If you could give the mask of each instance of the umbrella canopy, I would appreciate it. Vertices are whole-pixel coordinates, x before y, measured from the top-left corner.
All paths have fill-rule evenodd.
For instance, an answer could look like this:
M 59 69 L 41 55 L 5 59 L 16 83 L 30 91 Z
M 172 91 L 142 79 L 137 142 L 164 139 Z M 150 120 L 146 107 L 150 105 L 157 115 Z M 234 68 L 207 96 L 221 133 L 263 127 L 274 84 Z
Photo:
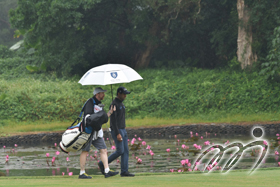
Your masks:
M 104 65 L 93 68 L 86 72 L 83 76 L 79 81 L 80 84 L 85 85 L 106 85 L 122 83 L 128 83 L 137 80 L 141 80 L 143 79 L 136 71 L 129 67 L 125 65 L 119 64 L 106 64 L 108 65 Z

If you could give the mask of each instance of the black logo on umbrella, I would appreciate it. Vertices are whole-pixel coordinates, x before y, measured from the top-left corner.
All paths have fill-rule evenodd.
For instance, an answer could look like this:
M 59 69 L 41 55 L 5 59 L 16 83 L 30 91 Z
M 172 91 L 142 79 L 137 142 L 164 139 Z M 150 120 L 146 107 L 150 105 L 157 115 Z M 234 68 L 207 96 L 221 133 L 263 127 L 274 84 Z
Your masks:
M 111 72 L 111 77 L 115 79 L 116 79 L 118 75 L 117 72 Z

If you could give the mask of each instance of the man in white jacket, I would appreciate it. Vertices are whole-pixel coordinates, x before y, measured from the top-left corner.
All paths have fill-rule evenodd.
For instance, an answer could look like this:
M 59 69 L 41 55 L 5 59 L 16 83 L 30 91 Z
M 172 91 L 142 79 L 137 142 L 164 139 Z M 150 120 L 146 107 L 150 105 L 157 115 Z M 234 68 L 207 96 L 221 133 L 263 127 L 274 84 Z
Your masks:
M 104 164 L 104 168 L 100 168 L 101 170 L 104 169 L 104 171 L 100 171 L 104 174 L 105 178 L 107 178 L 118 174 L 120 172 L 114 172 L 109 169 L 107 153 L 107 148 L 103 138 L 103 132 L 102 128 L 98 131 L 94 131 L 92 140 L 88 142 L 88 143 L 82 151 L 81 155 L 80 156 L 80 172 L 79 179 L 91 179 L 92 177 L 87 175 L 85 172 L 85 166 L 87 154 L 89 153 L 91 144 L 96 148 L 99 150 L 100 154 L 101 160 Z M 103 109 L 102 107 L 98 106 L 102 102 L 100 101 L 104 99 L 106 90 L 103 90 L 103 89 L 99 87 L 94 90 L 93 94 L 93 98 L 91 98 L 85 103 L 84 110 L 84 117 L 91 114 L 96 113 Z M 107 114 L 109 118 L 110 116 L 116 109 L 111 107 L 111 108 Z M 86 129 L 91 132 L 90 126 Z

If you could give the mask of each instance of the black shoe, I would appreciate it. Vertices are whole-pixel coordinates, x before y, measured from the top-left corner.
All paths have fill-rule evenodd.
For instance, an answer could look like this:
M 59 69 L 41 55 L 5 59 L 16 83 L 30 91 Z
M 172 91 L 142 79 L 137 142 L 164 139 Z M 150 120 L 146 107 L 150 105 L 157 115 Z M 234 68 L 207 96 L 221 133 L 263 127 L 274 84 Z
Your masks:
M 109 172 L 104 174 L 105 178 L 106 178 L 117 175 L 118 173 L 119 175 L 119 172 L 115 172 L 111 170 Z
M 98 164 L 98 165 L 102 174 L 105 175 L 103 163 L 102 166 L 99 161 Z
M 121 177 L 134 177 L 135 175 L 128 172 L 128 171 L 123 173 L 122 172 Z
M 82 179 L 92 179 L 92 177 L 87 175 L 86 173 L 83 174 L 78 176 L 80 177 L 77 178 Z

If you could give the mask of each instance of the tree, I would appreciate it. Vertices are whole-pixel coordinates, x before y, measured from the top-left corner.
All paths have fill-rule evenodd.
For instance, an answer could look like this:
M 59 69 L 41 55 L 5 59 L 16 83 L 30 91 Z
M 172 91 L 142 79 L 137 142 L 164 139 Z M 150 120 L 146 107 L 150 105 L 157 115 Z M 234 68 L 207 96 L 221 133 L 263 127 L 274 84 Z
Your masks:
M 15 29 L 12 29 L 9 20 L 9 10 L 12 8 L 16 8 L 17 6 L 17 0 L 0 0 L 0 44 L 2 45 L 9 46 L 9 47 L 18 41 L 18 39 L 13 38 Z
M 152 55 L 155 50 L 160 44 L 168 42 L 170 33 L 170 23 L 174 20 L 179 18 L 192 19 L 192 16 L 196 16 L 199 11 L 198 4 L 199 0 L 189 0 L 185 1 L 171 0 L 167 1 L 161 0 L 156 1 L 120 0 L 90 0 L 86 1 L 72 0 L 63 0 L 59 1 L 51 0 L 21 0 L 17 9 L 11 11 L 11 23 L 20 30 L 25 37 L 25 46 L 28 48 L 33 48 L 50 70 L 65 72 L 73 72 L 77 70 L 83 72 L 90 67 L 106 63 L 120 63 L 129 65 L 138 68 L 148 67 Z
M 249 23 L 250 16 L 249 11 L 250 11 L 247 5 L 245 5 L 245 0 L 237 0 L 237 8 L 239 20 L 240 22 L 238 28 L 238 32 L 237 45 L 238 43 L 237 50 L 237 58 L 240 63 L 241 61 L 241 68 L 243 69 L 249 66 L 249 67 L 253 65 L 253 63 L 257 61 L 257 56 L 252 50 L 253 35 L 252 31 L 252 27 Z
M 153 53 L 160 45 L 169 44 L 171 39 L 170 35 L 172 31 L 172 27 L 171 25 L 173 21 L 181 22 L 179 23 L 183 24 L 187 20 L 192 20 L 195 22 L 201 10 L 201 0 L 167 0 L 169 1 L 161 0 L 146 0 L 142 6 L 149 9 L 146 14 L 150 14 L 149 18 L 150 22 L 148 29 L 149 38 L 148 38 L 142 42 L 146 47 L 142 50 L 138 51 L 136 55 L 136 67 L 148 67 L 151 58 Z
M 243 69 L 248 66 L 252 66 L 254 62 L 256 62 L 259 58 L 262 62 L 269 53 L 269 49 L 271 45 L 273 33 L 274 28 L 280 24 L 280 1 L 276 0 L 269 0 L 271 1 L 261 0 L 257 1 L 253 0 L 237 0 L 237 7 L 239 15 L 240 24 L 239 25 L 238 46 L 238 50 L 237 55 Z

